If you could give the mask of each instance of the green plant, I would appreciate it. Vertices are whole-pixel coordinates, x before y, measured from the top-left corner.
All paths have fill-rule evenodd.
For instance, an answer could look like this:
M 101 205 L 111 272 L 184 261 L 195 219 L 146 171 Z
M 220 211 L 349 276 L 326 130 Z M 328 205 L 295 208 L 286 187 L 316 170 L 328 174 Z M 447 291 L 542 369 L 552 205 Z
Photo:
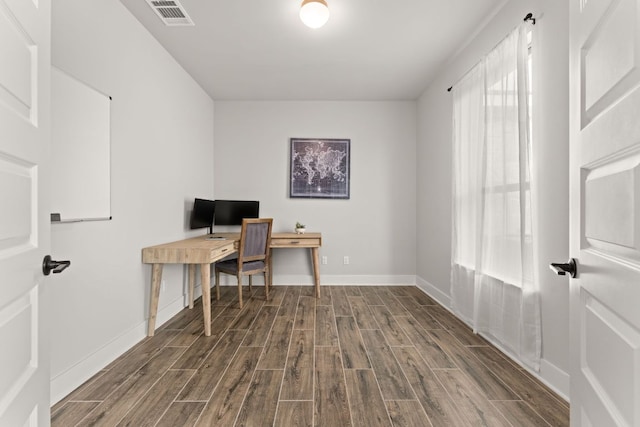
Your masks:
M 298 229 L 305 228 L 307 227 L 303 224 L 299 222 L 296 222 L 295 228 Z

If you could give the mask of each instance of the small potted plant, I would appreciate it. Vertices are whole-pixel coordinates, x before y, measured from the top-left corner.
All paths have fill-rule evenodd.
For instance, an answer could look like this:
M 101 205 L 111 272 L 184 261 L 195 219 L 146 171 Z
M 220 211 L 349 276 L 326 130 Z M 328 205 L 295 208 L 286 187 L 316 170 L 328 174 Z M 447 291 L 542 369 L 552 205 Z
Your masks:
M 306 229 L 305 225 L 299 222 L 296 222 L 295 228 L 295 232 L 298 234 L 304 234 L 306 230 Z

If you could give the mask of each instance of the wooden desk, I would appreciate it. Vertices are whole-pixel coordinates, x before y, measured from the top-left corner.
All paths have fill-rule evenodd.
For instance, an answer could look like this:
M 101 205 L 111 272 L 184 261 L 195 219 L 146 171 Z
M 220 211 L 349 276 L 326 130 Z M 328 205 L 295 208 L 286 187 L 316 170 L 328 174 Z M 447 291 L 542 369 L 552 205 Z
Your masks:
M 163 264 L 189 264 L 189 307 L 193 309 L 193 293 L 196 265 L 200 266 L 205 336 L 211 336 L 211 289 L 210 265 L 236 252 L 239 239 L 239 233 L 214 233 L 215 237 L 224 237 L 225 240 L 209 239 L 210 235 L 204 236 L 148 247 L 142 249 L 142 262 L 152 264 L 151 287 L 148 332 L 148 336 L 154 336 L 162 274 Z M 303 234 L 289 233 L 272 233 L 271 248 L 307 248 L 311 250 L 316 297 L 320 298 L 320 279 L 318 250 L 321 245 L 321 233 L 307 233 Z M 272 276 L 272 269 L 270 265 L 270 273 Z

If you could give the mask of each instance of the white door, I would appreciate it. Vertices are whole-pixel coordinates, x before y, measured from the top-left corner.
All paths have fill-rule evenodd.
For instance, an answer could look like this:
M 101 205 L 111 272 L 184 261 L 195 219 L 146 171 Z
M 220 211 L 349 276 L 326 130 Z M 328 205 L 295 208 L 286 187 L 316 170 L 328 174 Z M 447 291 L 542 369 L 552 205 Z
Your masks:
M 570 0 L 571 70 L 571 256 L 578 260 L 578 278 L 571 280 L 571 423 L 575 426 L 640 426 L 640 0 Z
M 46 182 L 46 160 L 49 154 L 50 126 L 50 0 L 0 0 L 0 426 L 46 426 L 50 424 L 49 405 L 49 357 L 43 311 L 46 306 L 42 262 L 50 247 L 50 234 L 46 190 L 41 184 Z

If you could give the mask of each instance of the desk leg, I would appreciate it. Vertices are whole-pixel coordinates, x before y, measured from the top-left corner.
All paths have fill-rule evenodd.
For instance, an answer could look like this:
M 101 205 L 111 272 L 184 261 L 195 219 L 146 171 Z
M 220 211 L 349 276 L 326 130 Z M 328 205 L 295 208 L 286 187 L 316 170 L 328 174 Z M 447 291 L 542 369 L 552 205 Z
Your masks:
M 152 264 L 151 287 L 150 303 L 149 312 L 148 337 L 154 336 L 156 319 L 158 307 L 161 281 L 162 276 L 163 264 Z
M 196 264 L 188 264 L 188 286 L 189 286 L 188 290 L 189 308 L 193 310 L 194 304 L 194 294 L 195 280 L 196 268 Z
M 320 281 L 319 258 L 319 252 L 317 247 L 311 248 L 314 279 L 316 294 L 316 298 L 320 298 Z
M 211 336 L 211 308 L 210 269 L 210 264 L 200 264 L 201 273 L 202 293 L 203 316 L 204 318 L 204 328 L 205 336 Z
M 273 250 L 269 258 L 268 267 L 269 273 L 268 271 L 269 279 L 268 277 L 269 285 L 270 288 L 273 284 L 273 273 L 272 262 Z

